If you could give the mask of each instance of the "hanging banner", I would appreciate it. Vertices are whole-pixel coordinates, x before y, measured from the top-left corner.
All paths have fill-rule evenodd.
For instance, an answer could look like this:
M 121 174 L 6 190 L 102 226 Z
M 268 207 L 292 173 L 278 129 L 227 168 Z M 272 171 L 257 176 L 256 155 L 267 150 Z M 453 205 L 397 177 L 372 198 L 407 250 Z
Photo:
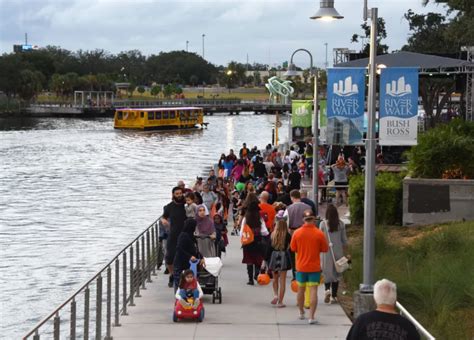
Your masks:
M 293 140 L 304 140 L 306 137 L 311 136 L 312 119 L 313 107 L 313 100 L 292 100 L 292 110 L 291 121 L 293 133 Z
M 418 116 L 418 68 L 383 68 L 380 79 L 380 90 L 379 141 L 380 145 L 417 145 Z
M 352 145 L 362 144 L 363 130 L 365 87 L 365 68 L 332 68 L 328 70 L 327 95 L 327 132 L 326 134 L 327 144 Z

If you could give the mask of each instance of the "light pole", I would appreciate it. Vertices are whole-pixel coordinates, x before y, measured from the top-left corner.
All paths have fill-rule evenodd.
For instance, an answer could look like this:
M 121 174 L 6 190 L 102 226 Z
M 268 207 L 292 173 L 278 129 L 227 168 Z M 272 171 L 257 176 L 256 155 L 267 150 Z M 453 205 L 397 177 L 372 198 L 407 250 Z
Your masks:
M 368 117 L 367 137 L 365 142 L 366 150 L 365 184 L 364 201 L 364 218 L 363 271 L 363 281 L 359 288 L 360 292 L 368 294 L 373 293 L 374 275 L 374 265 L 375 253 L 374 249 L 375 241 L 375 149 L 376 145 L 375 132 L 376 110 L 376 65 L 375 60 L 377 48 L 376 44 L 378 13 L 378 8 L 368 8 L 367 0 L 364 0 L 363 17 L 364 21 L 371 19 L 370 47 L 369 64 Z M 315 15 L 310 18 L 315 19 L 328 17 L 333 13 L 338 14 L 332 18 L 342 18 L 334 8 L 334 0 L 321 0 L 321 7 Z
M 207 35 L 203 34 L 202 35 L 202 58 L 205 59 L 205 36 Z
M 317 85 L 318 77 L 317 71 L 313 67 L 313 58 L 311 53 L 307 50 L 302 48 L 294 51 L 291 56 L 289 65 L 288 70 L 284 75 L 288 77 L 297 75 L 296 68 L 293 62 L 293 58 L 296 53 L 301 51 L 305 52 L 309 55 L 310 59 L 310 72 L 312 73 L 314 80 L 314 87 L 313 110 L 313 125 L 314 129 L 313 146 L 313 161 L 312 177 L 313 200 L 315 201 L 316 213 L 317 216 L 318 212 L 318 152 L 319 154 L 318 131 L 318 89 Z M 290 127 L 291 125 L 291 116 L 290 118 Z
M 188 52 L 188 48 L 189 42 L 187 39 L 186 44 L 186 52 Z

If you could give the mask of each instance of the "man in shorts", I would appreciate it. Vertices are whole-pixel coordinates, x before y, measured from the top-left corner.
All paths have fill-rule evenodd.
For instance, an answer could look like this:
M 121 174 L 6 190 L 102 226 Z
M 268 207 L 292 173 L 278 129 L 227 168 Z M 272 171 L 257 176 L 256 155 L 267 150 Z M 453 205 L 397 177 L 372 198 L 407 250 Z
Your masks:
M 316 218 L 311 209 L 304 211 L 304 224 L 293 233 L 290 245 L 291 251 L 296 252 L 296 278 L 298 286 L 297 301 L 300 313 L 299 318 L 305 320 L 304 303 L 304 296 L 306 287 L 310 287 L 310 315 L 307 323 L 312 324 L 316 323 L 315 316 L 317 304 L 317 290 L 320 283 L 321 275 L 320 252 L 328 252 L 328 244 L 324 235 L 316 226 Z

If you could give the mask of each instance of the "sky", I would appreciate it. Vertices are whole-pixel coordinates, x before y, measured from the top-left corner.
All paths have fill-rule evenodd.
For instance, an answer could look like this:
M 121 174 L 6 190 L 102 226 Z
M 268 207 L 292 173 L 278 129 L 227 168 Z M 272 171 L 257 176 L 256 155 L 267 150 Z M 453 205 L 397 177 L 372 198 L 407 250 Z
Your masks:
M 157 54 L 162 51 L 185 50 L 189 40 L 189 51 L 202 55 L 202 35 L 204 34 L 204 58 L 217 65 L 225 65 L 232 60 L 244 63 L 248 61 L 276 66 L 289 59 L 293 51 L 299 48 L 308 49 L 313 55 L 316 66 L 323 67 L 326 57 L 326 42 L 328 46 L 328 64 L 332 65 L 334 48 L 347 48 L 359 51 L 361 44 L 349 43 L 353 33 L 361 34 L 363 0 L 335 0 L 335 7 L 345 19 L 328 22 L 308 19 L 319 7 L 319 0 L 186 0 L 0 0 L 0 53 L 11 52 L 14 44 L 23 44 L 27 31 L 29 44 L 41 46 L 53 45 L 74 51 L 81 49 L 85 50 L 102 49 L 115 53 L 126 50 L 138 49 L 145 55 Z M 429 4 L 426 8 L 422 6 L 422 0 L 369 0 L 369 7 L 379 7 L 379 15 L 385 19 L 388 37 L 385 41 L 391 51 L 399 49 L 404 45 L 408 37 L 408 24 L 403 17 L 407 10 L 412 8 L 417 14 L 431 11 L 444 13 L 444 8 L 440 5 Z M 309 66 L 309 57 L 299 52 L 294 60 L 298 66 L 305 67 Z

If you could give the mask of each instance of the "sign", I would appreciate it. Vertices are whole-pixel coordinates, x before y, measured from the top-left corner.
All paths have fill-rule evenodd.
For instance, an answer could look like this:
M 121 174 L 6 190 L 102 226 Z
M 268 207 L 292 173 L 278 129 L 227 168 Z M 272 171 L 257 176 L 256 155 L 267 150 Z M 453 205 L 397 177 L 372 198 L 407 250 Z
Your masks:
M 417 145 L 418 115 L 418 68 L 386 68 L 382 70 L 380 81 L 380 100 L 379 131 L 380 145 Z
M 365 68 L 333 68 L 328 69 L 327 96 L 327 132 L 326 134 L 327 144 L 353 145 L 362 144 L 363 130 L 365 87 Z
M 313 107 L 313 100 L 292 100 L 292 113 L 291 117 L 292 133 L 293 141 L 304 140 L 309 136 L 311 136 L 312 119 Z

